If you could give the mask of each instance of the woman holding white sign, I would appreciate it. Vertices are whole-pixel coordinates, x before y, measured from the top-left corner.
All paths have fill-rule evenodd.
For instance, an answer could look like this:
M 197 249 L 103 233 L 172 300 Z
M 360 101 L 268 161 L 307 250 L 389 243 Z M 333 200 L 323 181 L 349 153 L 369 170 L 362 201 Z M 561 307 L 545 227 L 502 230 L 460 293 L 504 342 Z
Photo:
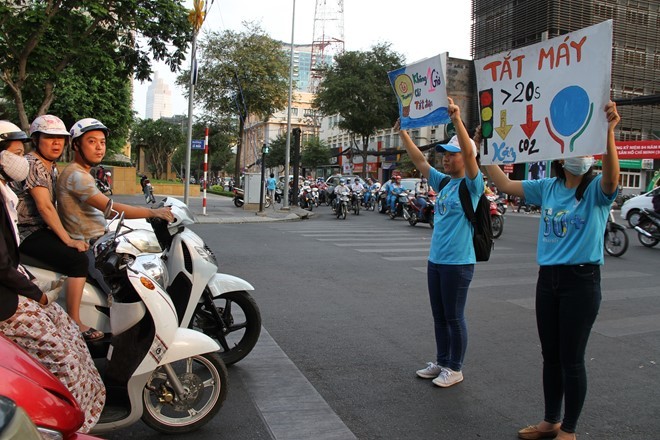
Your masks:
M 463 185 L 467 190 L 474 210 L 484 190 L 484 181 L 476 159 L 476 147 L 461 120 L 459 107 L 449 98 L 448 113 L 456 128 L 457 134 L 447 144 L 436 147 L 443 152 L 444 173 L 437 170 L 428 163 L 424 155 L 410 138 L 406 130 L 400 130 L 400 136 L 409 156 L 417 168 L 436 192 L 435 227 L 433 232 L 427 271 L 428 287 L 434 323 L 437 352 L 436 362 L 428 362 L 427 367 L 416 372 L 419 377 L 433 380 L 434 385 L 447 388 L 463 380 L 462 367 L 467 345 L 467 328 L 464 313 L 468 289 L 472 279 L 476 257 L 473 245 L 473 227 L 463 211 L 459 189 Z M 400 125 L 398 121 L 393 129 L 398 130 Z
M 592 168 L 594 157 L 573 157 L 552 162 L 556 177 L 536 180 L 511 181 L 497 165 L 486 166 L 489 176 L 501 191 L 514 196 L 523 197 L 530 203 L 541 206 L 541 217 L 537 248 L 537 260 L 540 267 L 536 290 L 536 317 L 543 358 L 543 384 L 545 407 L 544 420 L 537 425 L 521 429 L 517 435 L 523 439 L 555 438 L 563 440 L 576 438 L 575 429 L 586 396 L 587 380 L 584 359 L 587 342 L 601 303 L 600 267 L 603 263 L 603 238 L 610 207 L 616 196 L 619 179 L 619 165 L 613 130 L 620 120 L 615 103 L 609 102 L 605 109 L 608 125 L 606 152 L 602 160 L 602 174 L 594 176 Z M 561 419 L 562 401 L 564 402 L 564 417 Z

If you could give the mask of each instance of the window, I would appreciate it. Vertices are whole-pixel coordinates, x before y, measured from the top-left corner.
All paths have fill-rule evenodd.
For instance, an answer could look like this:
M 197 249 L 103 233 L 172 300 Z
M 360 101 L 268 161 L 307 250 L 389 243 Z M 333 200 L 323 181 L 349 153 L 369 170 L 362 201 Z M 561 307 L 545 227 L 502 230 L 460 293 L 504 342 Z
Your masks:
M 640 130 L 627 127 L 622 127 L 619 132 L 619 139 L 625 141 L 637 141 L 642 140 L 642 134 Z
M 298 108 L 292 107 L 291 110 L 291 115 L 297 117 L 298 115 Z
M 307 108 L 303 109 L 303 116 L 305 117 L 309 117 L 314 116 L 314 110 L 310 108 Z
M 639 10 L 635 10 L 631 8 L 626 10 L 626 21 L 636 26 L 644 27 L 648 27 L 648 13 Z
M 629 47 L 624 48 L 624 64 L 632 66 L 641 67 L 646 67 L 646 52 L 642 49 L 635 48 Z
M 625 171 L 620 171 L 620 184 L 622 188 L 635 189 L 641 189 L 641 172 Z
M 598 3 L 594 3 L 594 14 L 595 16 L 607 19 L 613 19 L 615 16 L 615 6 Z

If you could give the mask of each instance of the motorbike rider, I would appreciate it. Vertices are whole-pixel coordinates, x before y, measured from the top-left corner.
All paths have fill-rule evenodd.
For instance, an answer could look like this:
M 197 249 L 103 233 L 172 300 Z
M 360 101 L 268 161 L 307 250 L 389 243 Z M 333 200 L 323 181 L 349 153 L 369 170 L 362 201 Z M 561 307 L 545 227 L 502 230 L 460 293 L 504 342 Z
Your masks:
M 333 200 L 333 209 L 336 209 L 337 205 L 339 201 L 339 196 L 344 193 L 350 193 L 350 188 L 346 183 L 346 179 L 344 178 L 340 178 L 339 180 L 339 184 L 335 187 L 333 192 L 335 196 Z
M 418 183 L 416 183 L 415 187 L 416 203 L 419 207 L 422 213 L 426 207 L 428 203 L 428 190 L 429 190 L 427 181 L 427 177 L 422 177 Z
M 360 196 L 358 195 L 366 191 L 360 180 L 357 176 L 352 183 L 350 188 L 352 192 L 352 197 L 355 198 Z M 359 200 L 355 200 L 356 204 L 357 203 L 361 202 Z
M 127 219 L 140 218 L 161 218 L 170 222 L 174 219 L 169 207 L 154 209 L 133 206 L 120 203 L 114 203 L 106 196 L 97 189 L 94 182 L 89 175 L 89 170 L 100 163 L 105 155 L 108 131 L 107 127 L 97 120 L 92 118 L 84 118 L 75 123 L 70 131 L 71 135 L 72 149 L 75 153 L 75 160 L 65 168 L 57 182 L 58 211 L 62 220 L 62 224 L 72 237 L 87 242 L 104 234 L 106 225 L 106 218 L 111 215 L 110 208 L 123 213 Z
M 57 212 L 55 189 L 58 173 L 55 161 L 60 157 L 69 141 L 70 135 L 61 119 L 52 115 L 41 115 L 32 122 L 30 129 L 31 140 L 34 150 L 25 156 L 30 166 L 29 174 L 23 182 L 12 182 L 12 188 L 18 197 L 18 226 L 21 242 L 19 249 L 21 253 L 51 266 L 58 272 L 69 277 L 66 286 L 66 301 L 68 313 L 79 327 L 86 341 L 93 341 L 103 337 L 103 333 L 88 326 L 82 324 L 79 313 L 79 307 L 88 271 L 88 259 L 85 253 L 89 246 L 85 241 L 73 239 L 64 228 Z
M 390 183 L 389 192 L 387 199 L 387 203 L 389 207 L 390 213 L 395 212 L 396 204 L 398 197 L 405 189 L 401 184 L 401 175 L 396 175 L 393 183 Z
M 98 421 L 105 403 L 105 388 L 77 325 L 55 301 L 63 278 L 54 283 L 35 284 L 19 261 L 19 248 L 20 238 L 18 228 L 17 195 L 8 187 L 8 183 L 24 181 L 30 172 L 30 165 L 23 155 L 25 142 L 30 140 L 18 127 L 7 121 L 0 121 L 0 332 L 22 348 L 54 374 L 67 387 L 86 416 L 80 432 L 88 432 Z

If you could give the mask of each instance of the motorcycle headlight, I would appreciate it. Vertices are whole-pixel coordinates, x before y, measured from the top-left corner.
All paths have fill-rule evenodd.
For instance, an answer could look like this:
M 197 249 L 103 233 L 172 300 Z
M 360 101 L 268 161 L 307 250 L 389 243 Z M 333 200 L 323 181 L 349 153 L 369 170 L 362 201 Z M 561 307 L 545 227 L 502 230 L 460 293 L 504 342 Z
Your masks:
M 63 434 L 57 431 L 41 427 L 37 427 L 37 431 L 38 431 L 40 435 L 42 440 L 63 440 Z
M 169 283 L 167 270 L 164 262 L 161 258 L 160 255 L 143 255 L 139 257 L 139 260 L 145 273 L 152 279 L 158 283 L 163 289 L 166 289 Z

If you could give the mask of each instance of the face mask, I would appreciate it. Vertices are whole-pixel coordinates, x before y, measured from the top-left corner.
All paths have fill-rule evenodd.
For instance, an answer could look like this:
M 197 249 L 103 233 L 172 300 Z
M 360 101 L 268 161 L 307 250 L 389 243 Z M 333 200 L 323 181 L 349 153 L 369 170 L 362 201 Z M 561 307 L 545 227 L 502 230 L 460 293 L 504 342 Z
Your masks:
M 585 174 L 592 166 L 594 162 L 593 157 L 576 157 L 565 159 L 563 168 L 575 176 L 580 176 Z
M 9 179 L 7 181 L 22 181 L 26 179 L 29 173 L 29 163 L 25 157 L 19 156 L 5 150 L 5 151 L 0 152 L 0 172 Z

